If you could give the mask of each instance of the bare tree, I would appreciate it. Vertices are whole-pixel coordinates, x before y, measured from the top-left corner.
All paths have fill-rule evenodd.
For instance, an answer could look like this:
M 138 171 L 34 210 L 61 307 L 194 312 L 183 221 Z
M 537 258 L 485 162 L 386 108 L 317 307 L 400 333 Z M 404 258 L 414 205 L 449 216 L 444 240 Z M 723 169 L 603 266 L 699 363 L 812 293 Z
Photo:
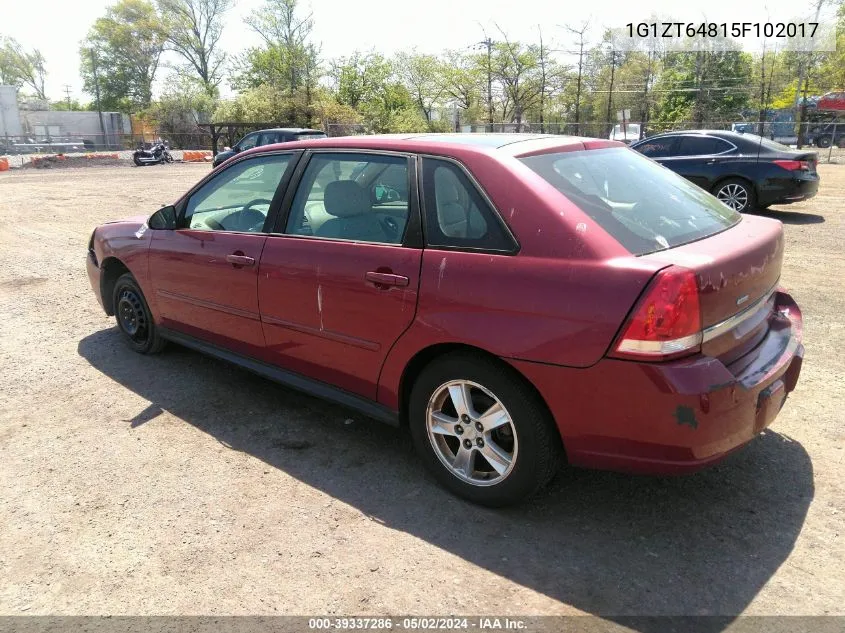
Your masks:
M 585 21 L 579 29 L 568 26 L 564 27 L 571 33 L 578 36 L 577 45 L 578 62 L 577 66 L 578 70 L 576 85 L 575 114 L 575 121 L 576 127 L 580 122 L 580 109 L 582 90 L 582 81 L 584 66 L 586 39 L 586 34 L 589 28 L 589 21 Z
M 517 131 L 522 131 L 524 113 L 539 102 L 542 87 L 539 77 L 539 53 L 535 46 L 524 46 L 517 42 L 511 42 L 503 30 L 498 28 L 504 41 L 496 45 L 496 53 L 494 61 L 494 73 L 502 86 L 505 99 L 511 103 L 513 108 L 513 119 L 517 126 Z
M 188 67 L 195 72 L 209 95 L 215 95 L 222 76 L 223 65 L 226 59 L 226 53 L 217 49 L 222 32 L 224 16 L 231 6 L 232 0 L 158 0 L 158 4 L 167 28 L 169 47 L 186 60 Z

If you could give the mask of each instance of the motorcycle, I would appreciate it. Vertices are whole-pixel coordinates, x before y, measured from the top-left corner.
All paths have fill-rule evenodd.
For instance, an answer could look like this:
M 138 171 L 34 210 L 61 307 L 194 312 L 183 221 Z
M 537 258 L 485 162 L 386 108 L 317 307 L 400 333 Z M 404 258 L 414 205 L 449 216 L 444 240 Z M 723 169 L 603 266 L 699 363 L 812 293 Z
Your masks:
M 136 150 L 133 154 L 133 161 L 136 166 L 140 166 L 157 164 L 170 163 L 174 160 L 169 150 L 167 143 L 162 141 L 157 141 L 149 150 L 141 149 Z

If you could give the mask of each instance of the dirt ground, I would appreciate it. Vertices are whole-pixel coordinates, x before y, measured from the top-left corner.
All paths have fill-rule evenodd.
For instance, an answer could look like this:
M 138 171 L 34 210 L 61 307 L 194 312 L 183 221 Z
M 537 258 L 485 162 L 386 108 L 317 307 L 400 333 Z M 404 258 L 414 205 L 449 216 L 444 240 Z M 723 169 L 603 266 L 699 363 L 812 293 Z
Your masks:
M 627 614 L 845 614 L 845 440 L 842 400 L 845 372 L 845 165 L 823 165 L 820 195 L 809 202 L 766 213 L 784 222 L 788 245 L 782 281 L 804 309 L 806 356 L 801 381 L 771 430 L 720 465 L 693 476 L 663 479 L 573 470 L 562 472 L 545 494 L 521 507 L 494 512 L 453 498 L 424 473 L 405 433 L 276 385 L 231 366 L 175 346 L 156 358 L 130 353 L 93 297 L 85 271 L 86 244 L 94 226 L 107 220 L 152 211 L 175 198 L 210 169 L 205 164 L 158 167 L 12 171 L 0 176 L 0 615 L 65 614 L 595 614 L 610 618 Z

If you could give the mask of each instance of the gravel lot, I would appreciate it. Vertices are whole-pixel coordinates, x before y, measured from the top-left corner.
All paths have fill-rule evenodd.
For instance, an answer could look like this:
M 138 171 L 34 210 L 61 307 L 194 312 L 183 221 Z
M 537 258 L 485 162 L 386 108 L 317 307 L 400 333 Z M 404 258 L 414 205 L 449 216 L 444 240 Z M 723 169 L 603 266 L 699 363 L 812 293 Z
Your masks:
M 449 496 L 422 471 L 405 433 L 283 388 L 229 365 L 174 346 L 157 358 L 130 353 L 92 295 L 83 263 L 91 228 L 106 220 L 152 211 L 175 198 L 209 170 L 204 164 L 144 168 L 103 168 L 12 171 L 0 176 L 0 614 L 506 614 L 845 614 L 845 449 L 842 401 L 845 378 L 845 165 L 821 165 L 821 193 L 812 201 L 766 214 L 784 221 L 788 245 L 783 281 L 805 311 L 806 357 L 801 381 L 771 430 L 714 469 L 683 478 L 661 479 L 582 471 L 563 471 L 546 494 L 521 507 L 498 512 L 473 506 Z

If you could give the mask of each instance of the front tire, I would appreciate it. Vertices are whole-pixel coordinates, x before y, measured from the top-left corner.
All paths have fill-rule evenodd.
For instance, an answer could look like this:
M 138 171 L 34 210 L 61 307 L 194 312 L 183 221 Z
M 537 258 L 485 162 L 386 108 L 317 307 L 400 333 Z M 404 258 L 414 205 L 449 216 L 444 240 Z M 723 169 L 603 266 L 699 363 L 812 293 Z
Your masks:
M 725 204 L 739 213 L 743 213 L 751 210 L 755 207 L 756 201 L 753 188 L 747 181 L 736 178 L 731 178 L 723 181 L 717 184 L 712 191 L 713 195 Z
M 113 299 L 114 312 L 118 327 L 122 334 L 124 340 L 132 350 L 142 354 L 154 354 L 160 352 L 165 345 L 166 341 L 160 337 L 143 294 L 132 274 L 127 273 L 120 276 L 114 286 Z
M 817 146 L 824 149 L 829 148 L 832 144 L 832 137 L 828 136 L 819 136 L 816 141 Z
M 425 465 L 440 483 L 455 494 L 475 503 L 494 507 L 514 504 L 525 500 L 549 482 L 559 467 L 562 450 L 559 436 L 545 407 L 531 387 L 512 369 L 494 360 L 470 353 L 458 352 L 436 359 L 422 371 L 412 388 L 409 404 L 409 420 L 411 435 L 417 452 Z

